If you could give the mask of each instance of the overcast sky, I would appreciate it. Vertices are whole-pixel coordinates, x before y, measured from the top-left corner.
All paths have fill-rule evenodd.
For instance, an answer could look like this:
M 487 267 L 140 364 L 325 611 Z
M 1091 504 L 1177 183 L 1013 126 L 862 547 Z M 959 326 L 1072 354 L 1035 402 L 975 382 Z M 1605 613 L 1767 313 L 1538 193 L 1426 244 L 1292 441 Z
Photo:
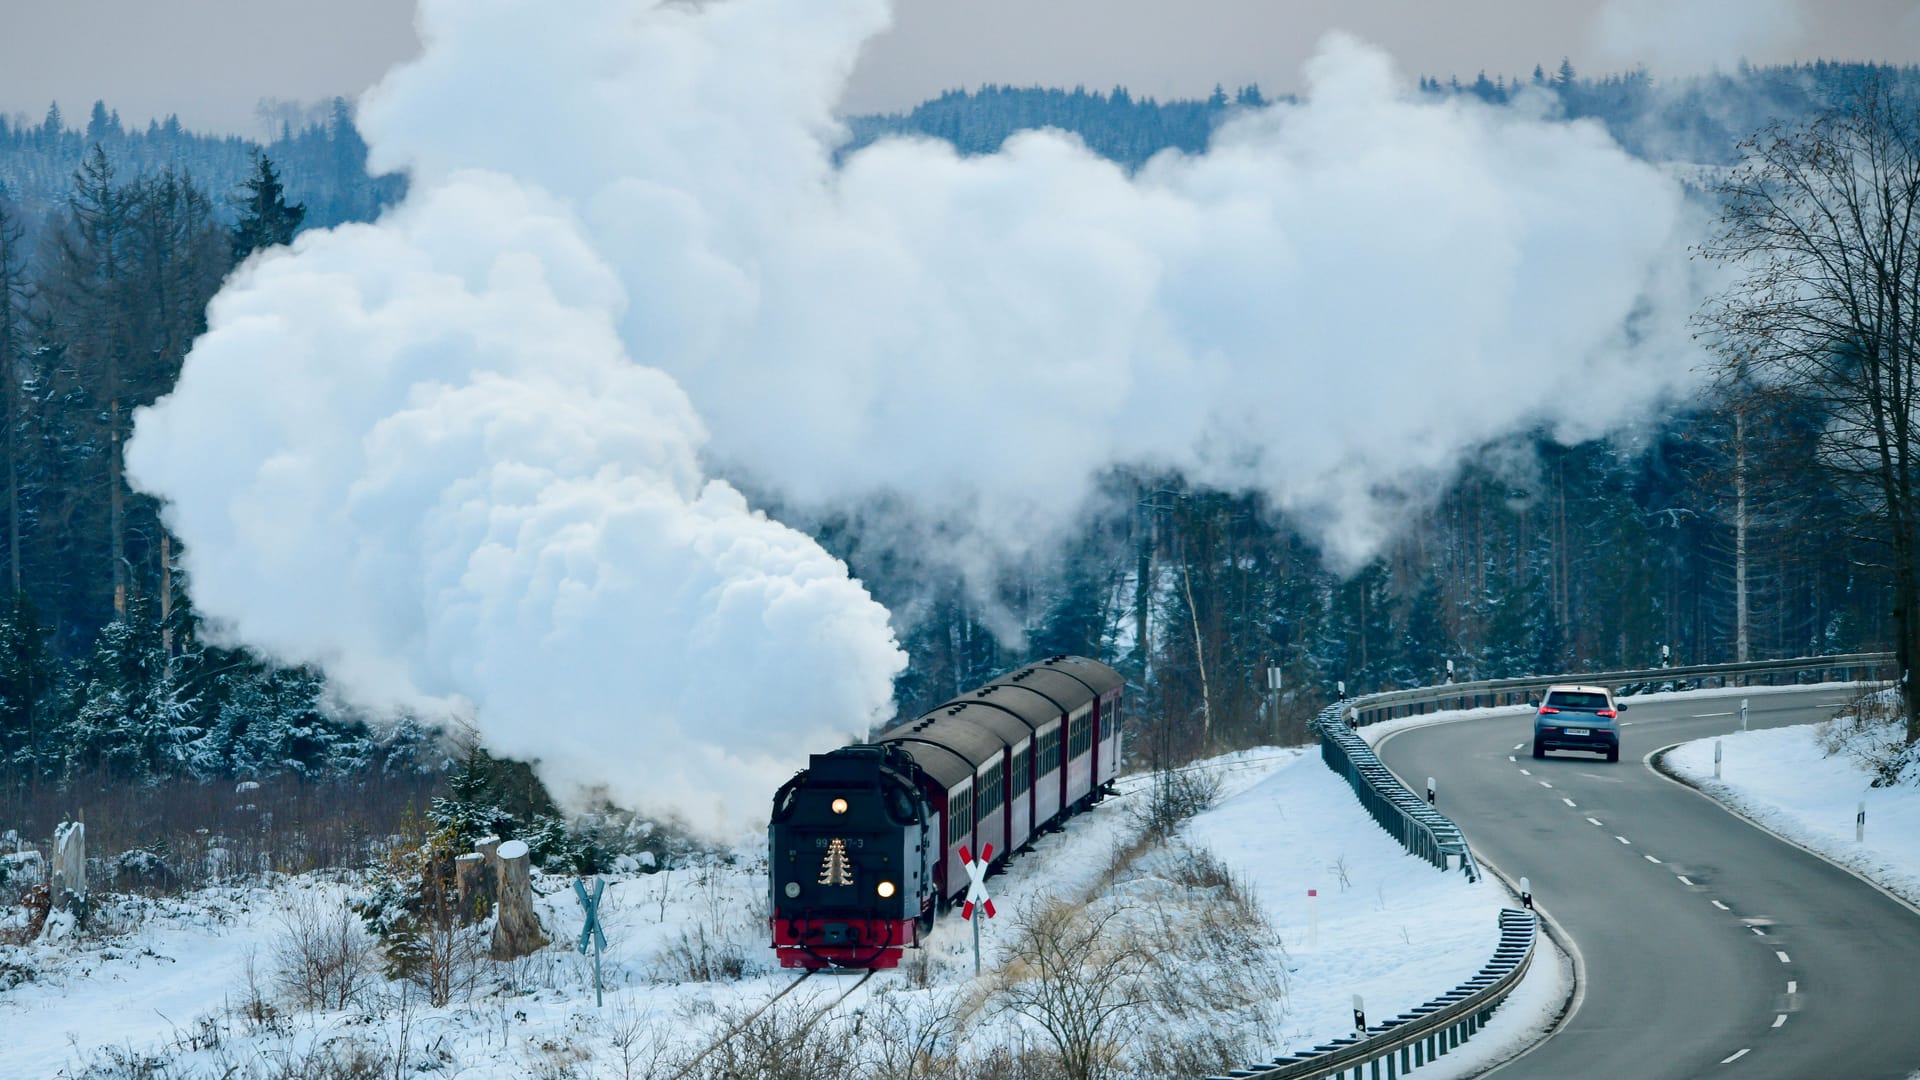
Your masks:
M 1757 63 L 1824 58 L 1920 61 L 1920 2 L 1909 0 L 1257 0 L 897 0 L 895 28 L 869 45 L 843 104 L 852 112 L 904 108 L 948 88 L 992 82 L 1109 88 L 1122 83 L 1141 96 L 1204 96 L 1216 82 L 1232 87 L 1255 81 L 1274 94 L 1297 88 L 1299 66 L 1320 34 L 1343 28 L 1390 49 L 1407 75 L 1521 75 L 1568 57 L 1582 71 L 1617 70 L 1644 63 L 1656 76 L 1731 66 L 1743 56 Z M 0 0 L 0 112 L 39 119 L 54 99 L 77 126 L 94 100 L 103 99 L 131 123 L 176 112 L 189 127 L 263 134 L 255 107 L 263 97 L 307 101 L 358 93 L 418 48 L 405 0 Z

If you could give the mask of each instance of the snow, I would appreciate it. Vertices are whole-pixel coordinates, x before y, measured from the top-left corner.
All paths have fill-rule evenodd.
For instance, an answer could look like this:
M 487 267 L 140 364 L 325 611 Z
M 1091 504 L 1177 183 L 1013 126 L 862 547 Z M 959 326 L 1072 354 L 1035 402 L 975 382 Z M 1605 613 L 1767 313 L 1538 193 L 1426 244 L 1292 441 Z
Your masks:
M 573 949 L 583 919 L 567 877 L 536 876 L 537 909 L 555 944 L 511 965 L 484 963 L 477 992 L 438 1009 L 380 977 L 347 1009 L 292 1007 L 273 980 L 276 960 L 300 911 L 336 913 L 362 886 L 354 880 L 306 875 L 256 887 L 207 889 L 176 900 L 95 897 L 95 932 L 0 948 L 0 1076 L 77 1076 L 102 1062 L 140 1058 L 172 1062 L 170 1076 L 216 1075 L 235 1062 L 260 1070 L 350 1043 L 403 1057 L 428 1074 L 486 1077 L 622 1075 L 632 1054 L 684 1055 L 714 1042 L 738 1016 L 792 982 L 765 947 L 763 843 L 755 839 L 724 859 L 689 868 L 611 876 L 599 912 L 610 945 L 601 961 L 607 1004 L 594 1006 L 593 959 Z M 1153 905 L 1186 851 L 1208 848 L 1266 912 L 1278 940 L 1261 954 L 1284 993 L 1273 1010 L 1272 1044 L 1254 1048 L 1255 1058 L 1308 1047 L 1349 1032 L 1353 994 L 1362 994 L 1370 1020 L 1386 1019 L 1453 987 L 1485 964 L 1498 939 L 1497 912 L 1512 899 L 1495 880 L 1475 884 L 1408 855 L 1367 816 L 1344 781 L 1305 748 L 1264 748 L 1228 755 L 1198 766 L 1220 784 L 1213 807 L 1185 823 L 1169 845 L 1117 874 L 1111 864 L 1136 841 L 1144 777 L 1128 778 L 1120 795 L 1040 841 L 989 882 L 999 916 L 981 925 L 985 979 L 974 980 L 971 926 L 946 914 L 925 949 L 848 995 L 835 1014 L 893 1016 L 940 1001 L 965 1003 L 977 1018 L 964 1045 L 983 1050 L 1033 1027 L 991 1006 L 993 972 L 1009 960 L 1017 920 L 1054 898 L 1117 909 L 1124 918 Z M 1553 951 L 1544 949 L 1518 996 L 1469 1047 L 1420 1072 L 1423 1078 L 1465 1074 L 1474 1059 L 1509 1056 L 1533 1039 L 1566 993 Z M 793 997 L 823 1008 L 854 982 L 830 975 L 803 985 Z M 1214 1020 L 1201 1011 L 1175 1023 L 1170 1038 L 1203 1037 Z M 1198 986 L 1230 981 L 1244 972 L 1200 969 Z
M 1823 723 L 1738 733 L 1683 744 L 1666 755 L 1665 765 L 1707 794 L 1762 827 L 1857 874 L 1912 904 L 1920 903 L 1920 788 L 1910 783 L 1893 787 L 1872 787 L 1872 773 L 1846 753 L 1829 756 L 1819 743 Z M 1856 816 L 1863 803 L 1866 815 L 1864 840 L 1856 841 Z M 1714 744 L 1722 746 L 1721 778 L 1714 779 Z

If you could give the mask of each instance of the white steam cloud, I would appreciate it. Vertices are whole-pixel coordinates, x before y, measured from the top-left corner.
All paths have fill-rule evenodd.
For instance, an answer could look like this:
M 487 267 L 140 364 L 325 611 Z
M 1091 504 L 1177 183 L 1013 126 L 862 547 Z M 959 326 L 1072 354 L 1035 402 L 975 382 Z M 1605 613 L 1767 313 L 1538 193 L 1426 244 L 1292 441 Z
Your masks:
M 423 55 L 371 92 L 360 112 L 378 166 L 412 171 L 409 202 L 377 223 L 316 234 L 244 268 L 220 295 L 174 395 L 141 414 L 128 462 L 136 483 L 167 498 L 200 608 L 241 639 L 290 659 L 319 662 L 363 701 L 463 703 L 493 746 L 533 758 L 565 790 L 596 784 L 646 808 L 676 807 L 714 830 L 760 821 L 777 775 L 884 710 L 900 660 L 881 610 L 812 541 L 760 516 L 704 470 L 719 466 L 813 509 L 889 495 L 963 529 L 966 551 L 1016 554 L 1046 543 L 1075 521 L 1099 472 L 1119 462 L 1178 468 L 1199 483 L 1263 490 L 1316 525 L 1335 560 L 1361 560 L 1480 447 L 1525 427 L 1587 437 L 1635 419 L 1689 378 L 1687 222 L 1679 186 L 1615 146 L 1600 128 L 1468 103 L 1414 101 L 1381 54 L 1336 35 L 1309 66 L 1310 100 L 1240 116 L 1198 157 L 1164 154 L 1133 176 L 1058 133 L 1022 134 L 996 155 L 961 159 L 942 143 L 892 139 L 835 162 L 834 104 L 862 42 L 887 23 L 883 0 L 726 0 L 697 6 L 641 0 L 422 0 Z

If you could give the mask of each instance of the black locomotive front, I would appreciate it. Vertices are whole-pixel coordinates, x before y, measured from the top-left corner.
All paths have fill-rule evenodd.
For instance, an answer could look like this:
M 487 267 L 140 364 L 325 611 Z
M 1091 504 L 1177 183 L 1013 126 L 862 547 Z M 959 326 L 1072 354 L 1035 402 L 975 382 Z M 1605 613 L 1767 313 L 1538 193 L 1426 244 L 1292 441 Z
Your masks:
M 913 781 L 916 768 L 909 753 L 894 745 L 857 745 L 810 757 L 809 767 L 787 782 L 776 794 L 770 828 L 770 881 L 773 942 L 783 967 L 892 967 L 898 963 L 901 947 L 917 943 L 923 931 L 930 928 L 934 903 L 933 867 L 938 855 L 928 806 Z

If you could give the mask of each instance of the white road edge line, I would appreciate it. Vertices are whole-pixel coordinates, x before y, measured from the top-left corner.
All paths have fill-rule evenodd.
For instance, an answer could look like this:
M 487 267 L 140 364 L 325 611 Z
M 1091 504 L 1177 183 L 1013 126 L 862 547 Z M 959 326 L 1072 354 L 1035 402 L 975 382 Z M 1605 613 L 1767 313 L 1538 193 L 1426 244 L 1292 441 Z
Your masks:
M 1751 1048 L 1744 1048 L 1721 1061 L 1720 1064 L 1729 1064 L 1739 1059 L 1749 1053 Z
M 1726 712 L 1720 712 L 1701 714 L 1692 714 L 1692 718 L 1705 718 L 1722 717 L 1736 715 L 1731 711 Z

